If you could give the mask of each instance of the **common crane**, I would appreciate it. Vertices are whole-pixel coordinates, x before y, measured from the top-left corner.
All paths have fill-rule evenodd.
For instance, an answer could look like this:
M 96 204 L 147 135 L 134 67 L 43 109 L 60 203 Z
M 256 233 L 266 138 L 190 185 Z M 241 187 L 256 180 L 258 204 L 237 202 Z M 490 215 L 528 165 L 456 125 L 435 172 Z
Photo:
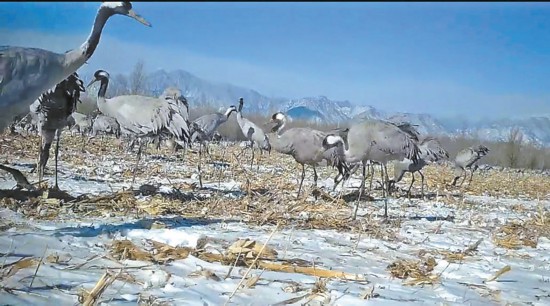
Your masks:
M 352 217 L 352 219 L 356 219 L 360 199 L 365 187 L 366 171 L 366 162 L 369 160 L 378 162 L 382 164 L 382 175 L 387 177 L 387 170 L 386 165 L 388 161 L 395 160 L 401 160 L 405 158 L 410 159 L 416 163 L 420 155 L 419 149 L 411 135 L 392 123 L 380 120 L 369 119 L 354 123 L 350 126 L 346 136 L 346 142 L 342 136 L 336 135 L 327 135 L 323 141 L 323 147 L 328 148 L 339 146 L 344 146 L 343 155 L 346 162 L 353 164 L 353 163 L 362 162 L 362 181 L 358 198 Z M 387 217 L 387 198 L 383 187 L 383 195 L 386 199 L 385 204 L 384 216 Z
M 88 85 L 88 87 L 97 81 L 101 81 L 97 96 L 97 104 L 100 112 L 105 115 L 115 118 L 120 125 L 122 131 L 127 134 L 134 135 L 140 142 L 137 155 L 137 159 L 132 182 L 133 186 L 136 171 L 141 155 L 143 140 L 159 137 L 164 138 L 175 137 L 175 141 L 186 147 L 189 142 L 188 111 L 187 100 L 178 98 L 174 100 L 173 97 L 166 97 L 166 99 L 135 95 L 124 95 L 106 99 L 105 96 L 109 81 L 109 74 L 103 70 L 99 70 L 94 73 L 94 78 Z M 186 108 L 184 112 L 180 112 L 179 104 L 184 104 Z
M 277 112 L 271 116 L 271 122 L 275 122 L 276 124 L 268 135 L 270 143 L 273 149 L 283 154 L 291 155 L 302 167 L 302 172 L 297 198 L 299 198 L 305 176 L 305 165 L 309 165 L 313 167 L 314 175 L 314 186 L 317 187 L 318 174 L 317 176 L 316 166 L 321 165 L 324 160 L 328 166 L 337 167 L 340 175 L 345 176 L 349 170 L 344 162 L 342 152 L 337 152 L 343 148 L 339 147 L 335 147 L 327 149 L 323 145 L 323 140 L 328 134 L 324 132 L 306 127 L 302 128 L 292 128 L 282 132 L 286 124 L 286 117 L 282 112 Z
M 111 134 L 115 136 L 116 138 L 120 138 L 121 134 L 120 127 L 119 123 L 117 122 L 115 118 L 99 114 L 94 118 L 92 126 L 92 137 L 96 137 L 99 134 L 104 135 Z
M 251 168 L 253 163 L 254 157 L 254 146 L 258 145 L 261 154 L 263 150 L 270 152 L 271 148 L 270 142 L 263 130 L 251 121 L 246 118 L 242 116 L 242 110 L 244 102 L 243 98 L 239 98 L 239 106 L 237 112 L 237 121 L 240 128 L 243 134 L 250 142 L 251 147 L 252 151 Z
M 0 130 L 4 129 L 12 117 L 26 112 L 30 104 L 34 102 L 40 95 L 61 82 L 75 72 L 90 59 L 99 43 L 103 28 L 110 17 L 117 14 L 128 16 L 148 26 L 152 25 L 133 10 L 130 2 L 124 2 L 103 2 L 98 9 L 92 29 L 90 34 L 81 46 L 62 54 L 36 48 L 27 48 L 15 46 L 0 46 Z
M 401 161 L 394 163 L 394 178 L 389 183 L 389 187 L 392 188 L 395 184 L 401 180 L 406 172 L 410 172 L 412 175 L 412 180 L 406 193 L 410 195 L 410 191 L 415 181 L 415 173 L 418 172 L 421 177 L 421 193 L 424 198 L 424 176 L 421 170 L 428 164 L 443 161 L 441 160 L 446 160 L 450 157 L 448 153 L 437 139 L 432 137 L 426 137 L 417 143 L 420 150 L 420 156 L 416 164 L 410 160 L 405 158 Z
M 456 183 L 460 177 L 460 176 L 464 175 L 464 176 L 460 184 L 461 187 L 464 182 L 466 177 L 467 170 L 471 170 L 470 171 L 469 185 L 472 180 L 474 171 L 476 170 L 478 166 L 477 163 L 481 158 L 487 155 L 490 150 L 486 147 L 482 145 L 479 145 L 474 147 L 470 147 L 462 150 L 458 153 L 455 159 L 454 164 L 455 171 L 454 172 L 454 178 L 451 186 L 456 186 Z
M 237 111 L 237 109 L 233 104 L 223 113 L 218 112 L 211 114 L 207 114 L 200 117 L 194 120 L 193 122 L 196 128 L 191 128 L 191 143 L 198 139 L 201 144 L 201 150 L 204 143 L 206 149 L 207 154 L 208 152 L 208 147 L 206 142 L 211 141 L 214 134 L 220 125 L 228 121 L 229 118 L 232 113 Z
M 37 166 L 39 178 L 42 182 L 45 167 L 49 158 L 49 151 L 54 138 L 56 138 L 55 159 L 55 189 L 59 189 L 58 184 L 58 161 L 59 145 L 62 129 L 68 125 L 68 119 L 75 110 L 77 102 L 80 102 L 80 93 L 85 91 L 83 82 L 75 72 L 51 89 L 42 94 L 34 103 L 30 105 L 30 113 L 34 120 L 38 123 L 38 127 L 41 138 L 40 152 Z
M 81 134 L 81 136 L 87 135 L 87 134 L 91 133 L 93 124 L 93 120 L 92 120 L 91 116 L 87 115 L 77 112 L 73 112 L 68 119 L 68 124 L 70 128 L 71 132 L 76 131 Z

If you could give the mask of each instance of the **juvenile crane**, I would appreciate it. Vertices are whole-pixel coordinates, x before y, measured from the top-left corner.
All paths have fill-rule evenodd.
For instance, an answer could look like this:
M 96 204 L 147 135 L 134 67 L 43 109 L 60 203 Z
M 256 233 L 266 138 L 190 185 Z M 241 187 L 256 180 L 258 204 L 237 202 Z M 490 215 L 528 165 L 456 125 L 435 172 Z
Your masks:
M 232 113 L 237 111 L 237 109 L 233 104 L 223 113 L 216 113 L 204 115 L 194 120 L 193 122 L 197 128 L 191 128 L 191 144 L 197 139 L 201 142 L 201 150 L 203 145 L 208 141 L 212 140 L 212 138 L 219 126 L 228 121 L 229 118 Z M 208 147 L 206 143 L 206 151 L 208 154 Z
M 55 189 L 59 189 L 58 184 L 58 161 L 59 145 L 62 129 L 68 125 L 68 120 L 71 114 L 75 111 L 77 102 L 80 102 L 80 93 L 85 91 L 84 84 L 76 72 L 51 89 L 42 94 L 30 107 L 30 114 L 37 123 L 41 139 L 39 159 L 37 166 L 39 177 L 39 181 L 42 181 L 45 167 L 49 158 L 49 153 L 54 137 L 56 137 L 55 160 Z
M 187 100 L 174 101 L 173 97 L 167 97 L 166 99 L 135 95 L 128 95 L 118 96 L 108 99 L 104 98 L 106 93 L 109 81 L 109 74 L 103 70 L 99 70 L 94 73 L 94 78 L 87 87 L 97 81 L 101 81 L 97 96 L 97 104 L 100 112 L 105 115 L 115 118 L 119 124 L 123 133 L 133 135 L 140 141 L 132 184 L 134 183 L 136 170 L 140 159 L 143 145 L 143 140 L 159 137 L 163 139 L 174 137 L 176 142 L 186 147 L 189 141 L 188 112 Z M 186 111 L 181 113 L 178 107 L 180 103 L 185 105 Z
M 86 135 L 90 133 L 92 129 L 93 123 L 91 116 L 82 114 L 82 113 L 77 112 L 73 112 L 68 119 L 68 125 L 70 128 L 71 132 L 76 130 L 82 136 Z
M 110 17 L 117 14 L 128 16 L 140 22 L 145 25 L 150 26 L 148 22 L 134 11 L 130 2 L 103 2 L 98 9 L 91 32 L 85 42 L 79 47 L 62 54 L 36 48 L 28 48 L 13 46 L 0 46 L 0 129 L 4 129 L 12 117 L 26 112 L 30 104 L 34 102 L 40 95 L 61 82 L 79 69 L 93 54 L 99 43 L 101 34 L 104 26 Z
M 244 102 L 243 98 L 239 98 L 239 106 L 237 112 L 237 121 L 240 128 L 243 134 L 250 142 L 252 151 L 251 168 L 253 163 L 254 157 L 254 146 L 258 145 L 261 154 L 263 150 L 270 152 L 271 148 L 270 142 L 263 130 L 251 121 L 246 118 L 242 116 L 242 110 Z
M 457 155 L 454 162 L 454 169 L 455 167 L 454 176 L 455 176 L 452 183 L 452 186 L 456 186 L 456 184 L 461 175 L 465 175 L 464 176 L 460 184 L 461 187 L 464 182 L 466 177 L 467 170 L 471 170 L 470 171 L 469 185 L 472 180 L 474 171 L 478 168 L 477 162 L 483 157 L 487 155 L 490 149 L 482 145 L 478 145 L 480 146 L 471 147 L 461 150 Z
M 99 134 L 104 135 L 111 134 L 115 136 L 116 138 L 120 138 L 121 134 L 120 127 L 119 123 L 112 117 L 107 116 L 99 114 L 94 118 L 92 126 L 92 137 L 96 137 Z
M 390 188 L 402 179 L 406 172 L 410 172 L 412 175 L 412 180 L 407 191 L 410 196 L 410 191 L 415 181 L 415 173 L 418 172 L 421 177 L 421 193 L 424 198 L 424 176 L 421 170 L 427 165 L 427 164 L 449 159 L 449 155 L 438 140 L 432 137 L 427 137 L 418 143 L 420 151 L 420 156 L 417 163 L 413 163 L 410 159 L 404 159 L 394 164 L 394 179 L 390 181 Z
M 348 170 L 343 158 L 342 152 L 337 152 L 342 149 L 341 147 L 325 148 L 323 145 L 323 140 L 328 134 L 325 132 L 309 128 L 292 128 L 282 132 L 286 122 L 286 117 L 283 113 L 279 112 L 272 115 L 271 121 L 276 123 L 268 136 L 273 149 L 283 154 L 291 155 L 302 167 L 301 178 L 297 196 L 299 198 L 305 176 L 305 165 L 312 166 L 314 174 L 314 186 L 317 187 L 318 176 L 315 167 L 321 165 L 324 160 L 327 166 L 337 167 L 340 175 L 345 176 Z
M 343 155 L 345 161 L 352 164 L 358 162 L 362 162 L 362 181 L 358 198 L 354 211 L 352 215 L 352 219 L 356 219 L 359 203 L 361 196 L 364 192 L 366 173 L 366 162 L 369 160 L 381 163 L 383 179 L 387 178 L 387 170 L 386 165 L 389 160 L 400 160 L 407 158 L 416 163 L 420 155 L 419 149 L 411 135 L 392 123 L 380 120 L 369 119 L 352 124 L 349 128 L 346 139 L 338 135 L 327 135 L 323 141 L 323 147 L 328 148 L 339 146 L 344 146 Z M 385 205 L 384 216 L 387 217 L 387 199 Z M 385 191 L 383 187 L 383 195 L 386 199 Z
M 96 138 L 98 134 L 101 135 L 100 145 L 99 146 L 101 150 L 103 147 L 104 136 L 109 134 L 115 136 L 116 139 L 120 139 L 121 135 L 120 125 L 118 123 L 114 118 L 105 115 L 97 114 L 93 120 L 91 131 L 91 135 L 86 142 L 87 143 L 92 139 Z

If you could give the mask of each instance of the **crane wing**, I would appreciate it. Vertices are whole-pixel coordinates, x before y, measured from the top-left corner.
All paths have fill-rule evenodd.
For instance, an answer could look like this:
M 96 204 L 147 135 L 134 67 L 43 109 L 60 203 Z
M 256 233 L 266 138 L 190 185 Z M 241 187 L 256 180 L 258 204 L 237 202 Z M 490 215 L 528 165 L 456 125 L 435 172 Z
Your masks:
M 436 162 L 450 158 L 448 153 L 437 139 L 430 137 L 423 139 L 419 147 L 422 153 L 423 159 L 429 162 Z
M 44 92 L 56 85 L 59 81 L 58 77 L 63 73 L 61 64 L 63 57 L 59 54 L 36 48 L 26 48 L 6 46 L 0 46 L 0 129 L 4 128 L 7 120 L 16 115 L 25 113 L 28 109 L 29 105 L 39 97 Z
M 157 98 L 132 95 L 127 96 L 118 96 L 107 100 L 110 113 L 105 115 L 113 117 L 117 120 L 122 127 L 138 135 L 151 136 L 159 133 L 164 130 L 175 136 L 179 140 L 189 141 L 189 130 L 187 122 L 181 115 L 178 109 L 172 104 Z

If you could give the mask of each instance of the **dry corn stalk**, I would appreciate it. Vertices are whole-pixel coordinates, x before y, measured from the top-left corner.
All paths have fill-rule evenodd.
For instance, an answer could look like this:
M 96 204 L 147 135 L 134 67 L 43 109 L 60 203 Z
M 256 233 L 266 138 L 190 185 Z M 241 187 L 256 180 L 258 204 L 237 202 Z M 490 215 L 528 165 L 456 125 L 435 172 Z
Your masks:
M 91 306 L 96 304 L 100 296 L 102 295 L 106 288 L 112 284 L 121 272 L 121 270 L 114 276 L 111 271 L 106 271 L 98 281 L 94 287 L 90 292 L 85 292 L 79 297 L 79 301 L 85 306 Z
M 495 275 L 488 279 L 484 281 L 484 283 L 496 280 L 498 278 L 504 274 L 510 271 L 511 271 L 511 267 L 508 265 L 505 266 L 495 273 Z
M 276 258 L 278 253 L 273 249 L 269 247 L 252 240 L 248 239 L 241 239 L 232 244 L 226 251 L 228 256 L 237 256 L 240 254 L 244 255 L 245 258 L 253 258 L 257 256 L 263 258 L 272 259 Z

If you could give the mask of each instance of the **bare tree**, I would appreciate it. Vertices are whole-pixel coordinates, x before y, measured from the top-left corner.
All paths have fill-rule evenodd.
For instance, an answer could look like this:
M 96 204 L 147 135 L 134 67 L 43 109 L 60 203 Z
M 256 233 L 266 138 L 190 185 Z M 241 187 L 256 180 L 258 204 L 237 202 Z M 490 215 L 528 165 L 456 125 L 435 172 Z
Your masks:
M 510 131 L 508 138 L 505 144 L 505 157 L 509 167 L 514 168 L 518 166 L 519 162 L 520 152 L 523 140 L 523 134 L 518 127 L 513 127 Z
M 129 80 L 130 94 L 137 94 L 141 95 L 145 94 L 146 88 L 146 78 L 147 80 L 146 72 L 144 68 L 145 64 L 141 58 L 136 64 L 131 74 L 130 75 Z
M 128 84 L 128 77 L 122 74 L 116 74 L 114 78 L 113 79 L 113 84 L 109 88 L 111 92 L 111 96 L 115 96 L 124 95 L 130 94 L 130 92 Z

